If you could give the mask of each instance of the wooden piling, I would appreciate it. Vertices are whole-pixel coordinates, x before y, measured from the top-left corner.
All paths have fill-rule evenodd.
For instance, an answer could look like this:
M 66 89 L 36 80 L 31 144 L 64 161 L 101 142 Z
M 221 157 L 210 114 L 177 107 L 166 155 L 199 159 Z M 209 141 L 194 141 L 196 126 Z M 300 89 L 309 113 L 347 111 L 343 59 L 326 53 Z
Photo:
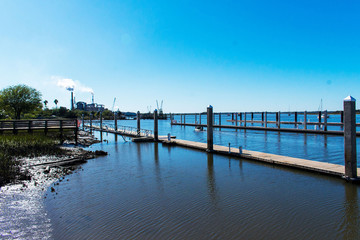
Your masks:
M 100 130 L 101 132 L 103 128 L 101 127 L 103 126 L 102 123 L 102 112 L 100 112 Z
M 298 116 L 297 112 L 295 112 L 294 115 L 295 128 L 297 128 Z
M 158 140 L 158 113 L 156 108 L 154 111 L 154 141 L 157 142 Z
M 213 108 L 210 104 L 207 108 L 207 150 L 208 152 L 212 152 L 213 150 Z
M 307 111 L 304 111 L 304 128 L 306 131 L 307 127 Z
M 327 120 L 328 114 L 326 109 L 324 112 L 324 126 L 323 130 L 326 131 L 327 131 Z
M 117 120 L 117 115 L 118 114 L 114 113 L 114 129 L 116 132 L 118 127 Z
M 267 128 L 267 112 L 265 112 L 264 120 L 265 122 L 265 128 Z
M 235 113 L 235 125 L 238 126 L 238 113 Z M 241 126 L 241 121 L 240 124 Z M 237 128 L 236 131 L 238 130 Z
M 218 114 L 219 122 L 219 129 L 221 132 L 221 113 Z
M 244 127 L 246 127 L 246 119 L 247 121 L 246 116 L 247 115 L 245 111 L 244 114 Z
M 140 124 L 140 120 L 141 118 L 140 113 L 141 112 L 137 111 L 137 136 L 140 136 L 140 126 L 141 128 Z
M 345 171 L 345 177 L 350 179 L 357 178 L 357 172 L 356 139 L 356 111 L 355 109 L 356 101 L 353 97 L 349 96 L 344 99 L 344 137 Z
M 278 120 L 277 124 L 279 129 L 281 128 L 281 113 L 279 110 L 278 115 Z

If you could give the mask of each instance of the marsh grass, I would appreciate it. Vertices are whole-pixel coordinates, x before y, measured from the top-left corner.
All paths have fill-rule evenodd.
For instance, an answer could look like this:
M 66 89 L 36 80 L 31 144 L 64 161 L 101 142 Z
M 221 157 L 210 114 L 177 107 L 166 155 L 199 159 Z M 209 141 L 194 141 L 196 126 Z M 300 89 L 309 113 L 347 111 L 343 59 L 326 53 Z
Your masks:
M 57 134 L 53 135 L 44 136 L 44 134 L 38 134 L 33 134 L 4 135 L 0 135 L 0 186 L 13 181 L 17 179 L 22 179 L 28 177 L 23 175 L 20 171 L 20 164 L 17 159 L 20 157 L 28 157 L 30 158 L 45 155 L 63 155 L 63 151 L 59 148 L 61 141 Z

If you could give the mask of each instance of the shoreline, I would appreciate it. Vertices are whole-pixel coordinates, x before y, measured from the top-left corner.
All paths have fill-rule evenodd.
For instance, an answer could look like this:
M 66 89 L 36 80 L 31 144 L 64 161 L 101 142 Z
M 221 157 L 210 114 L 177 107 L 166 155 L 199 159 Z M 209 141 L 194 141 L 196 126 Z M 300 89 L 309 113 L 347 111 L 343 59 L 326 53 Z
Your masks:
M 81 164 L 98 156 L 106 154 L 105 152 L 96 152 L 85 150 L 83 148 L 99 142 L 94 136 L 87 132 L 83 131 L 79 131 L 79 137 L 78 141 L 81 146 L 74 146 L 72 141 L 64 143 L 61 147 L 65 153 L 63 156 L 43 156 L 32 158 L 22 158 L 18 160 L 21 162 L 21 171 L 25 171 L 30 177 L 26 180 L 18 180 L 14 183 L 9 183 L 0 187 L 0 212 L 2 213 L 0 217 L 0 239 L 12 239 L 16 238 L 29 239 L 46 239 L 51 238 L 51 224 L 43 205 L 43 199 L 46 198 L 46 191 L 54 184 L 58 181 L 65 181 L 66 176 L 74 172 L 81 170 Z

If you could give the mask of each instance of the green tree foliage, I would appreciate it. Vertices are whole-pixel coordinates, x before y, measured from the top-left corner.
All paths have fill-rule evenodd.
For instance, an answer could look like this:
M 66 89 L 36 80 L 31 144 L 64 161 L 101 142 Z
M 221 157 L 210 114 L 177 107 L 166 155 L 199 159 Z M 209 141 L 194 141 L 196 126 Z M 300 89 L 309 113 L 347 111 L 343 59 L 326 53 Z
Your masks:
M 20 119 L 21 115 L 25 113 L 29 113 L 42 108 L 41 93 L 35 89 L 25 85 L 19 85 L 11 86 L 0 91 L 0 107 L 4 109 L 8 113 L 14 116 L 15 119 Z

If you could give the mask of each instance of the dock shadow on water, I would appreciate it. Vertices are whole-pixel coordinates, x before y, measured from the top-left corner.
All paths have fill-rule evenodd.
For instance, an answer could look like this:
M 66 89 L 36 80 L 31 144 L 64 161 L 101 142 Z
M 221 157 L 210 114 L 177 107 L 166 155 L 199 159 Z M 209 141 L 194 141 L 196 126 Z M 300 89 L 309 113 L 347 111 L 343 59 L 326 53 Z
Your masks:
M 48 196 L 45 200 L 45 205 L 52 228 L 52 237 L 56 239 L 359 239 L 359 186 L 347 183 L 342 180 L 312 173 L 201 152 L 180 147 L 166 146 L 159 143 L 138 143 L 124 142 L 121 137 L 114 141 L 113 135 L 104 136 L 108 141 L 93 146 L 92 150 L 106 150 L 110 155 L 88 161 L 80 171 L 66 177 L 70 181 L 63 181 L 55 187 L 55 192 L 47 192 Z

